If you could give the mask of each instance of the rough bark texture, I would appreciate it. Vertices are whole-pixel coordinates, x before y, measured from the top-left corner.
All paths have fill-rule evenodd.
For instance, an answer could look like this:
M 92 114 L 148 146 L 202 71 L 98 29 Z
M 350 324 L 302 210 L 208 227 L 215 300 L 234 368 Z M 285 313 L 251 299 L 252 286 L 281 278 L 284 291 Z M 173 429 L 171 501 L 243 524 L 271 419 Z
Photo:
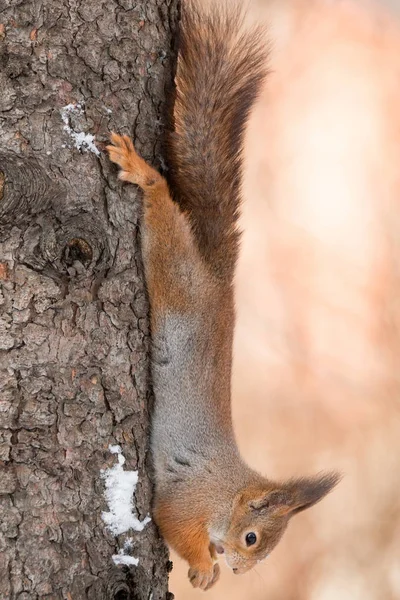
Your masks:
M 144 285 L 138 240 L 139 201 L 135 190 L 117 183 L 116 171 L 102 152 L 110 129 L 131 134 L 144 157 L 157 163 L 166 89 L 171 82 L 174 60 L 172 44 L 177 18 L 177 0 L 0 0 L 0 492 L 0 599 L 145 600 L 167 598 L 168 555 L 152 523 L 135 535 L 132 554 L 140 559 L 138 567 L 115 566 L 111 557 L 125 541 L 108 533 L 100 515 L 106 508 L 101 470 L 114 465 L 115 457 L 108 452 L 108 444 L 121 444 L 127 469 L 140 471 L 135 503 L 141 520 L 150 512 L 151 486 L 147 471 L 148 428 L 150 403 L 148 307 Z M 100 156 L 88 137 L 82 145 L 82 132 L 93 134 Z

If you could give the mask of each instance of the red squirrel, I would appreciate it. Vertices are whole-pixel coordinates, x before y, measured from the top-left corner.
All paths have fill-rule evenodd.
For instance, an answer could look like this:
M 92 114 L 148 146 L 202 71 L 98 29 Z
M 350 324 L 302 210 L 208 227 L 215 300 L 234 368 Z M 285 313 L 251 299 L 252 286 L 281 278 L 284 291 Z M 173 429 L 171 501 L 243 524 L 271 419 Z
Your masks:
M 112 134 L 108 150 L 110 159 L 120 167 L 119 178 L 137 185 L 143 190 L 142 250 L 150 307 L 152 346 L 152 375 L 155 397 L 151 442 L 155 482 L 154 517 L 164 538 L 189 564 L 189 578 L 194 587 L 207 590 L 218 580 L 220 570 L 216 560 L 217 553 L 225 553 L 227 564 L 237 574 L 244 573 L 266 557 L 279 541 L 291 517 L 322 499 L 338 482 L 339 474 L 330 473 L 278 483 L 264 477 L 250 468 L 241 458 L 234 436 L 231 417 L 231 373 L 234 320 L 233 280 L 239 241 L 237 222 L 239 210 L 244 127 L 265 77 L 266 54 L 260 29 L 245 32 L 240 10 L 214 9 L 205 15 L 192 0 L 183 4 L 172 129 L 168 138 L 169 182 L 137 155 L 130 137 Z

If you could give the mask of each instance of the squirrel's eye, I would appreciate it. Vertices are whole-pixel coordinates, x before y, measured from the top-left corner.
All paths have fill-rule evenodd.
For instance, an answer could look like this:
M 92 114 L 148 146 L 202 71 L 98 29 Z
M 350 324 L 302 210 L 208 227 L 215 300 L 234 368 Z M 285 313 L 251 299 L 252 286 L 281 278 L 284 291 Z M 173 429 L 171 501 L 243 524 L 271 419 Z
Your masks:
M 247 547 L 255 544 L 257 540 L 257 537 L 255 533 L 253 532 L 251 532 L 247 534 L 245 539 Z

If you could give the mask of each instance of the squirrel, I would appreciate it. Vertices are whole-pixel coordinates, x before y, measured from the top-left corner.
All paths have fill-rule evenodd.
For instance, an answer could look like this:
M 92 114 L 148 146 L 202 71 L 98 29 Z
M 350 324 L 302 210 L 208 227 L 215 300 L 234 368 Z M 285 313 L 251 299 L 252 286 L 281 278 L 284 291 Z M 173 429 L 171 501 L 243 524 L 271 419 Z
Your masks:
M 270 480 L 251 469 L 241 457 L 234 436 L 231 415 L 231 379 L 232 347 L 235 316 L 233 290 L 233 280 L 239 245 L 238 227 L 244 130 L 249 114 L 266 76 L 266 53 L 261 30 L 245 31 L 241 10 L 213 9 L 205 15 L 194 0 L 187 0 L 183 6 L 171 128 L 167 141 L 168 181 L 137 154 L 129 136 L 111 133 L 111 145 L 107 146 L 110 160 L 120 166 L 119 179 L 138 185 L 143 192 L 142 251 L 150 308 L 150 324 L 152 340 L 152 377 L 155 399 L 151 436 L 151 450 L 154 469 L 154 518 L 164 538 L 189 564 L 189 578 L 194 587 L 207 590 L 218 580 L 220 572 L 216 554 L 224 553 L 228 566 L 237 574 L 244 573 L 269 555 L 283 534 L 291 517 L 319 501 L 338 483 L 340 476 L 335 472 L 291 479 L 281 483 Z

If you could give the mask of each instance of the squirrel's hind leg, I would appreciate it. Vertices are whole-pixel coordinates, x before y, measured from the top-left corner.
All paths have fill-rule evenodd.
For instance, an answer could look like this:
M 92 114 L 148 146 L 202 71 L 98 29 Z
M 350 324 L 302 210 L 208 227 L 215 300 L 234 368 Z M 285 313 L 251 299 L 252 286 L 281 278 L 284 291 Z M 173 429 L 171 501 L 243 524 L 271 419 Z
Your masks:
M 121 169 L 118 176 L 122 180 L 135 184 L 145 191 L 149 187 L 153 186 L 156 182 L 163 181 L 162 176 L 137 154 L 132 141 L 129 136 L 125 135 L 121 136 L 113 132 L 110 137 L 112 144 L 106 147 L 111 161 L 119 165 Z
M 166 180 L 137 154 L 130 138 L 113 133 L 111 137 L 112 144 L 107 147 L 111 160 L 120 166 L 120 179 L 136 184 L 143 190 L 144 210 L 142 225 L 142 251 L 151 308 L 152 330 L 153 334 L 158 330 L 158 317 L 163 318 L 166 313 L 181 314 L 196 312 L 195 303 L 207 297 L 209 290 L 209 278 L 197 248 L 189 220 L 176 203 L 172 200 Z

